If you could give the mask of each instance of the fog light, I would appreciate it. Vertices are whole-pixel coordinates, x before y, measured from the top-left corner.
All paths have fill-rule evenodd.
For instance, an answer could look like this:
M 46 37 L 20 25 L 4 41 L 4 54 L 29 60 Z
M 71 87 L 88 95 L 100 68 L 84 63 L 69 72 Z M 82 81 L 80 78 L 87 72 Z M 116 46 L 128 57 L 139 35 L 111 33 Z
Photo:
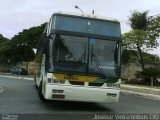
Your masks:
M 112 97 L 116 97 L 117 94 L 113 93 L 107 93 L 107 96 Z
M 63 93 L 65 91 L 61 90 L 54 89 L 53 88 L 52 93 Z
M 118 88 L 120 88 L 120 84 L 116 83 L 107 83 L 107 87 Z

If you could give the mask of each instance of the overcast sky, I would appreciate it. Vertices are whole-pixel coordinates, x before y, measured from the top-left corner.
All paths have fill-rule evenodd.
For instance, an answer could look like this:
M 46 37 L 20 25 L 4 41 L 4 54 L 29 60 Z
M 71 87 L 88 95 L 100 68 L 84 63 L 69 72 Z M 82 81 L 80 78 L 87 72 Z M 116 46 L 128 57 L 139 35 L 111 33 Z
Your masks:
M 127 20 L 128 20 L 128 16 L 130 16 L 130 11 L 138 10 L 138 11 L 142 12 L 148 10 L 149 10 L 149 16 L 160 14 L 160 0 L 0 0 L 0 33 L 4 35 L 5 37 L 10 38 L 12 37 L 19 32 L 20 32 L 24 29 L 27 29 L 34 26 L 37 26 L 43 23 L 48 21 L 53 12 L 59 11 L 74 12 L 81 12 L 73 6 L 77 5 L 82 9 L 84 13 L 91 13 L 93 9 L 94 10 L 96 15 L 99 15 L 118 19 L 121 23 L 121 29 L 122 33 L 127 32 L 130 30 L 129 25 L 126 24 Z M 160 52 L 160 48 L 159 50 L 156 50 L 156 52 Z

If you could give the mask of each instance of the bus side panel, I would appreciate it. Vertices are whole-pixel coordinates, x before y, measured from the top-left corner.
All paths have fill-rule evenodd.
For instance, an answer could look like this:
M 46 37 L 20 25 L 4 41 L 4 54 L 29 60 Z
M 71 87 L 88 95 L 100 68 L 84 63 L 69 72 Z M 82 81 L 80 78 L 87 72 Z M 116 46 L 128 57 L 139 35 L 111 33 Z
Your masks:
M 41 73 L 41 68 L 42 58 L 42 54 L 43 53 L 39 52 L 36 57 L 35 62 L 35 81 L 37 85 L 38 86 L 39 86 Z

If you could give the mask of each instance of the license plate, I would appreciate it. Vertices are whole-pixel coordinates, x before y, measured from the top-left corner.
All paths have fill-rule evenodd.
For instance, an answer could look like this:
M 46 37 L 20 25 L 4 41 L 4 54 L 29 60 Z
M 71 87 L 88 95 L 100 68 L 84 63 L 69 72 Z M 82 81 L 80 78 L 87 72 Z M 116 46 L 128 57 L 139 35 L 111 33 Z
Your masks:
M 53 88 L 52 93 L 63 93 L 65 91 L 61 90 L 54 89 Z
M 54 94 L 53 93 L 52 98 L 63 99 L 65 98 L 65 95 L 60 95 Z

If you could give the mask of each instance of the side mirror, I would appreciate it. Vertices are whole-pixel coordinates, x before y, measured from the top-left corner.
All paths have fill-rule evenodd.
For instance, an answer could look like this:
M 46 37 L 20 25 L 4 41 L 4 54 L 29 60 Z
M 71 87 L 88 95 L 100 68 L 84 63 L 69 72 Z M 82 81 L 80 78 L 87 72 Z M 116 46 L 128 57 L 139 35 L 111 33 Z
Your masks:
M 34 53 L 36 54 L 37 53 L 37 49 L 33 48 Z

